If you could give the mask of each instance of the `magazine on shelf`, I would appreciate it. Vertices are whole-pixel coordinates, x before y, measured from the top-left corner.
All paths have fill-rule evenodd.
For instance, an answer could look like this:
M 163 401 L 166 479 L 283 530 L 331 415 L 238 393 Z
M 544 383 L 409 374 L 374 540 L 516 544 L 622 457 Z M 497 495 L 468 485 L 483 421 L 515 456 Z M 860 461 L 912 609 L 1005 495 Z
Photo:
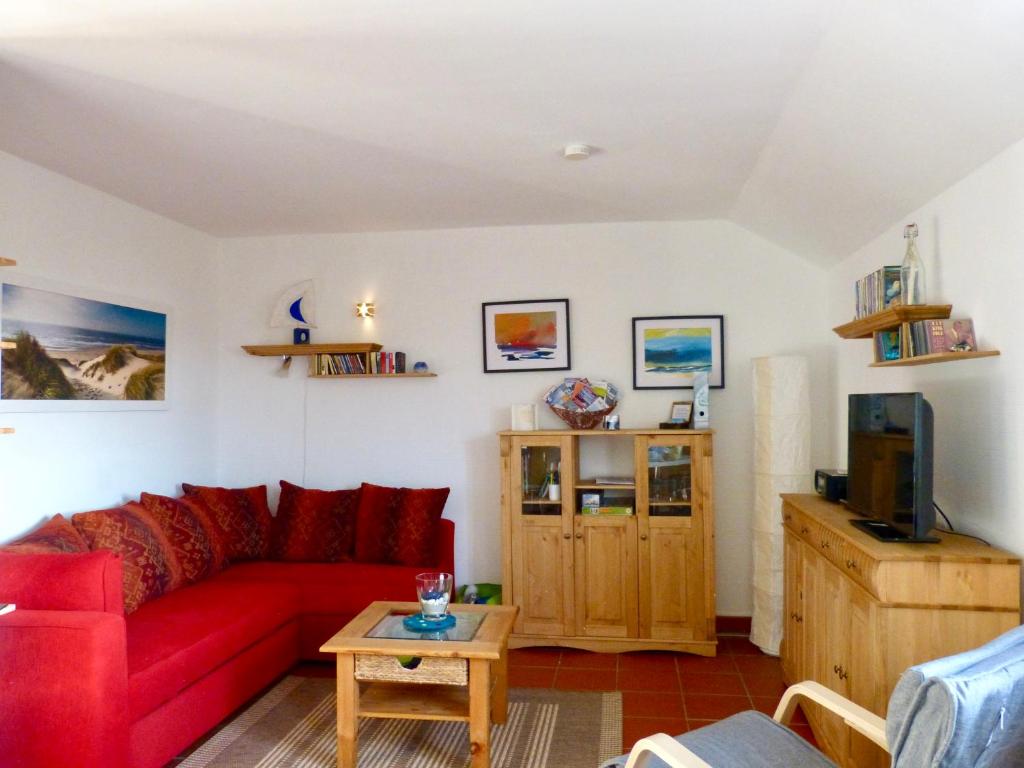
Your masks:
M 595 484 L 600 485 L 618 485 L 629 486 L 634 484 L 634 478 L 630 477 L 614 476 L 595 477 Z

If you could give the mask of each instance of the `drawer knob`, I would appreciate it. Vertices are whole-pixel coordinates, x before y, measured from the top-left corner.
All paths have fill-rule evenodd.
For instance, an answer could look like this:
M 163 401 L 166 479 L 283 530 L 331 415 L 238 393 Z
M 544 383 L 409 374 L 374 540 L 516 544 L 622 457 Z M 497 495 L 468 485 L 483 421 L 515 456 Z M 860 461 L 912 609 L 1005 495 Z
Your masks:
M 648 537 L 647 534 L 641 534 L 640 536 L 640 540 L 645 541 L 649 538 Z
M 811 530 L 806 526 L 802 526 L 801 529 L 801 534 L 807 535 Z
M 838 670 L 838 675 L 840 680 L 844 680 L 848 678 L 848 673 L 845 669 L 840 666 Z
M 848 559 L 846 562 L 846 567 L 849 569 L 856 569 L 856 563 L 853 559 Z
M 837 674 L 838 674 L 840 669 L 839 665 L 834 665 L 833 668 L 833 672 Z
M 829 549 L 830 547 L 829 543 L 825 541 L 821 541 L 820 545 L 822 549 Z
M 581 532 L 577 532 L 575 535 L 576 539 L 581 539 L 583 538 L 583 534 Z
M 564 539 L 569 539 L 571 538 L 571 534 L 569 533 L 564 533 L 563 536 Z

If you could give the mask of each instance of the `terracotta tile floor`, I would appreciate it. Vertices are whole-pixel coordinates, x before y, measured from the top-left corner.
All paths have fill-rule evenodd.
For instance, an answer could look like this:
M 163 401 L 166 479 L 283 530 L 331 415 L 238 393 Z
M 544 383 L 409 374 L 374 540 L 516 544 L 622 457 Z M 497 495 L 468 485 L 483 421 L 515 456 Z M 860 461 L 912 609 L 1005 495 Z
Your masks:
M 623 700 L 623 749 L 628 750 L 638 738 L 660 731 L 675 735 L 705 725 L 743 710 L 755 709 L 772 714 L 784 689 L 779 659 L 765 655 L 744 636 L 720 636 L 719 656 L 711 658 L 665 652 L 632 652 L 620 654 L 602 654 L 570 649 L 546 648 L 513 649 L 509 653 L 510 686 L 595 691 L 621 691 Z M 795 731 L 813 743 L 813 737 L 799 709 L 792 726 Z

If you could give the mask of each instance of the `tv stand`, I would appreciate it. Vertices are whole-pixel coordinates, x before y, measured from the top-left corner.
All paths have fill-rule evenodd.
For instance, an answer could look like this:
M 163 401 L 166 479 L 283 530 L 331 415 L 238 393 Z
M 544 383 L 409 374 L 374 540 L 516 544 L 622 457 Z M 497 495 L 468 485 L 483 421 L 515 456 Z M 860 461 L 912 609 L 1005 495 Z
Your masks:
M 881 541 L 886 542 L 911 543 L 938 543 L 941 539 L 934 537 L 912 537 L 889 523 L 880 520 L 860 518 L 849 521 L 852 525 Z

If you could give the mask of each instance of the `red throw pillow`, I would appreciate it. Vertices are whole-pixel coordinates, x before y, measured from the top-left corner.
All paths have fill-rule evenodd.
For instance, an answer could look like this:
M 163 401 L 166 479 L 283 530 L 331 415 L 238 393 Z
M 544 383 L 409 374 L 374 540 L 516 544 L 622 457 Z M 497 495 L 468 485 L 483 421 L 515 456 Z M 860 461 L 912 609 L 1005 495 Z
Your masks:
M 88 545 L 69 520 L 58 514 L 33 531 L 17 540 L 2 547 L 0 551 L 13 552 L 28 554 L 63 553 L 76 553 L 89 551 Z
M 335 562 L 351 560 L 355 543 L 356 517 L 361 489 L 327 491 L 308 489 L 281 480 L 281 494 L 275 521 L 274 558 L 286 561 Z
M 205 507 L 223 543 L 230 561 L 235 561 L 267 558 L 270 551 L 272 520 L 267 501 L 266 485 L 237 489 L 197 486 L 183 483 L 182 487 L 186 496 L 199 500 Z
M 392 555 L 391 562 L 407 566 L 430 565 L 435 563 L 437 530 L 445 504 L 450 492 L 450 488 L 422 489 L 414 489 L 402 488 L 397 507 L 397 535 Z
M 356 562 L 373 563 L 388 563 L 392 561 L 397 535 L 397 510 L 401 495 L 401 489 L 379 486 L 363 482 L 361 486 L 357 516 L 355 554 Z
M 181 567 L 174 555 L 172 546 L 156 521 L 140 504 L 130 503 L 121 507 L 72 515 L 72 522 L 92 550 L 106 549 L 121 555 L 123 560 L 124 606 L 125 614 L 129 614 L 147 601 L 178 588 L 182 583 Z
M 140 502 L 154 518 L 168 539 L 181 566 L 185 583 L 192 584 L 213 575 L 223 568 L 226 563 L 225 550 L 217 532 L 205 509 L 200 503 L 185 498 L 179 499 L 146 493 L 142 493 Z

